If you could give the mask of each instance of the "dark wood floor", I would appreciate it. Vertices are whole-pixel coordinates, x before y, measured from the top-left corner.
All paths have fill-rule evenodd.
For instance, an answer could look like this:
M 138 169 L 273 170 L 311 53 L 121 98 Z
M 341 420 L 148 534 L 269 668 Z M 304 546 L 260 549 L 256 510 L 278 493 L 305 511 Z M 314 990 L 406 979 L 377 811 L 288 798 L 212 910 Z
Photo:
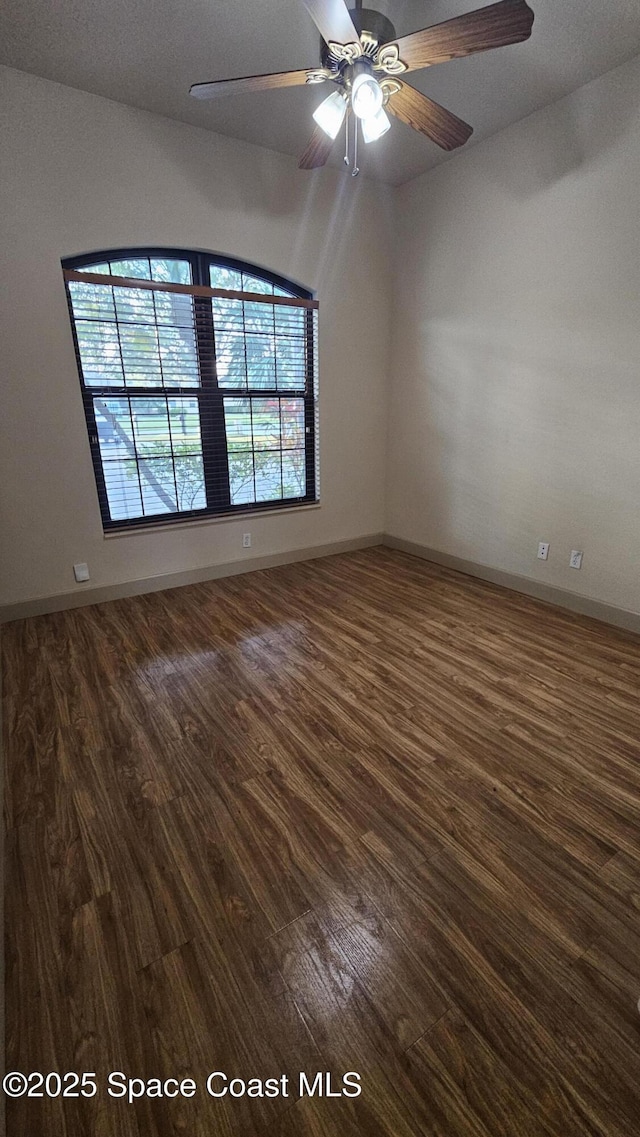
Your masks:
M 6 735 L 8 1070 L 97 1072 L 98 1094 L 92 1099 L 22 1099 L 8 1104 L 8 1135 L 347 1137 L 357 1134 L 390 1137 L 632 1137 L 640 1132 L 640 749 L 639 737 L 640 641 L 633 636 L 389 550 L 381 548 L 14 623 L 3 630 Z M 194 1077 L 199 1089 L 192 1100 L 142 1099 L 131 1105 L 107 1096 L 105 1079 L 112 1070 L 138 1077 Z M 206 1095 L 206 1076 L 216 1069 L 241 1078 L 290 1076 L 289 1097 L 215 1100 Z M 298 1071 L 362 1074 L 360 1098 L 298 1098 Z

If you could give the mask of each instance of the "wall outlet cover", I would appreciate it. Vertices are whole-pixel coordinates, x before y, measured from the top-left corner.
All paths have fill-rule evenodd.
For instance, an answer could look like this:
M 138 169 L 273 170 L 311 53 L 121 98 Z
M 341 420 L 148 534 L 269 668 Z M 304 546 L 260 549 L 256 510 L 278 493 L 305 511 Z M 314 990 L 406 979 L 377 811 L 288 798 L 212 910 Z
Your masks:
M 242 540 L 242 546 L 245 548 L 251 548 L 251 533 L 244 533 Z
M 85 582 L 89 580 L 90 576 L 88 566 L 86 563 L 74 564 L 73 569 L 76 582 Z
M 546 560 L 548 559 L 549 549 L 549 543 L 545 542 L 539 542 L 537 555 L 539 559 Z
M 580 551 L 572 550 L 570 557 L 570 567 L 577 569 L 581 569 L 582 565 L 583 553 Z

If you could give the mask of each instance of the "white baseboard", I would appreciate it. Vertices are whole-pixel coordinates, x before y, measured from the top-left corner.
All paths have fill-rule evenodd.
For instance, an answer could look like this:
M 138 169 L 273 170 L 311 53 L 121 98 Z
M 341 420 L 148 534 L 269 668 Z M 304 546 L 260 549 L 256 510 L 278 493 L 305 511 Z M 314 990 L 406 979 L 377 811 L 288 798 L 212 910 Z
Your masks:
M 605 603 L 568 590 L 482 564 L 466 560 L 386 533 L 383 542 L 386 546 L 463 573 L 533 597 L 551 604 L 636 633 L 640 633 L 640 614 Z
M 261 557 L 256 557 L 180 572 L 171 573 L 46 597 L 38 597 L 0 607 L 0 623 L 108 601 L 182 586 L 278 566 L 357 550 L 382 544 L 384 540 L 384 534 L 378 533 Z
M 557 606 L 636 633 L 640 633 L 640 614 L 613 606 L 568 590 L 482 564 L 470 561 L 388 534 L 377 533 L 356 538 L 260 557 L 256 557 L 180 572 L 172 573 L 47 597 L 39 597 L 0 607 L 0 623 L 63 610 L 240 574 L 362 549 L 382 544 L 417 557 L 527 595 Z

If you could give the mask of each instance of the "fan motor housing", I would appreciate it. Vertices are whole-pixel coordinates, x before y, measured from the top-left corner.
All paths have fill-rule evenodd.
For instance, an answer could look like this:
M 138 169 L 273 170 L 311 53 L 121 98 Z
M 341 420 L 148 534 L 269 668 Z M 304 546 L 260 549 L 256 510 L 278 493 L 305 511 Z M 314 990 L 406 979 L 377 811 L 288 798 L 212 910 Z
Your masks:
M 364 8 L 359 8 L 348 11 L 359 35 L 366 31 L 379 45 L 393 41 L 396 37 L 395 27 L 386 16 L 372 9 Z M 327 44 L 321 38 L 321 59 L 323 66 L 330 66 L 331 61 Z

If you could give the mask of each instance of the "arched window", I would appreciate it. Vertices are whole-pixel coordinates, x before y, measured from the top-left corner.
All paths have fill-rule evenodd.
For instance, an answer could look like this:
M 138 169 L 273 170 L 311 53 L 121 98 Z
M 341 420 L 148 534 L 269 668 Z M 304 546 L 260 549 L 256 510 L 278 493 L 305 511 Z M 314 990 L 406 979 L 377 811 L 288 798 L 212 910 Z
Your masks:
M 310 503 L 316 500 L 316 336 L 317 304 L 307 292 L 291 282 L 247 264 L 198 252 L 157 249 L 124 249 L 71 258 L 63 262 L 74 341 L 104 530 Z

